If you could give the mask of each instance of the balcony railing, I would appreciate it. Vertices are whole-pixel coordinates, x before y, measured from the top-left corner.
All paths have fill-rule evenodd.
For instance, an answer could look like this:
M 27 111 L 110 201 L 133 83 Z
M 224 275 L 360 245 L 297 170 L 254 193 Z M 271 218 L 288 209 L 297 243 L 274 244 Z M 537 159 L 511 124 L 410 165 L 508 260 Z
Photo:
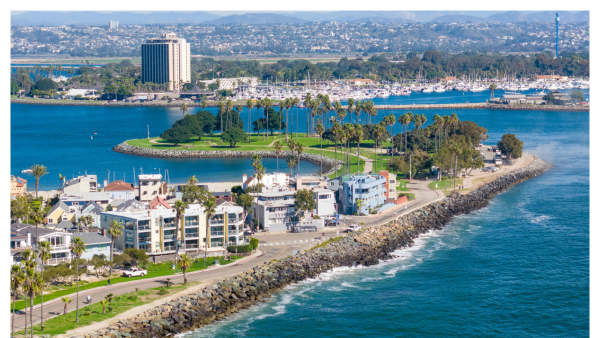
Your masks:
M 174 234 L 170 235 L 164 235 L 164 240 L 166 240 L 175 239 L 176 237 L 176 235 Z
M 214 220 L 210 220 L 210 225 L 213 225 L 224 224 L 224 220 L 218 220 L 220 221 Z
M 142 231 L 151 230 L 151 226 L 149 225 L 139 225 L 138 227 L 138 231 Z
M 188 244 L 190 245 L 186 245 L 182 247 L 183 250 L 196 249 L 198 249 L 198 244 Z
M 191 222 L 189 223 L 185 223 L 185 227 L 195 227 L 199 226 L 199 223 L 197 222 Z
M 170 223 L 164 223 L 163 226 L 165 228 L 174 228 L 176 227 L 176 223 L 174 222 Z
M 52 250 L 60 250 L 69 249 L 69 245 L 65 244 L 62 244 L 58 245 L 51 245 L 50 248 Z
M 55 258 L 49 259 L 47 263 L 45 264 L 52 265 L 56 265 L 63 262 L 70 262 L 71 260 L 71 258 L 67 257 L 64 257 L 60 258 Z
M 224 232 L 220 231 L 211 231 L 210 234 L 212 236 L 223 236 L 224 234 Z
M 197 233 L 185 233 L 185 237 L 187 238 L 192 237 L 199 237 L 199 234 Z
M 164 246 L 164 250 L 162 251 L 174 251 L 176 250 L 175 247 L 176 246 Z
M 151 242 L 151 238 L 140 238 L 139 240 L 138 238 L 138 243 L 149 243 Z

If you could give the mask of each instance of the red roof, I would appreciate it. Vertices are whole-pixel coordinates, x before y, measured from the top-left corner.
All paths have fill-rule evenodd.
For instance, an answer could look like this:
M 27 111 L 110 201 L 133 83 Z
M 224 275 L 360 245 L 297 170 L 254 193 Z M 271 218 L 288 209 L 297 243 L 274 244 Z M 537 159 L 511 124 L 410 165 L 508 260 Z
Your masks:
M 104 189 L 104 191 L 133 191 L 135 190 L 132 184 L 130 183 L 124 182 L 120 180 L 117 180 L 106 185 Z
M 157 209 L 159 205 L 161 205 L 162 204 L 165 208 L 170 209 L 171 209 L 171 207 L 162 197 L 158 196 L 157 196 L 149 202 L 149 205 L 150 209 Z

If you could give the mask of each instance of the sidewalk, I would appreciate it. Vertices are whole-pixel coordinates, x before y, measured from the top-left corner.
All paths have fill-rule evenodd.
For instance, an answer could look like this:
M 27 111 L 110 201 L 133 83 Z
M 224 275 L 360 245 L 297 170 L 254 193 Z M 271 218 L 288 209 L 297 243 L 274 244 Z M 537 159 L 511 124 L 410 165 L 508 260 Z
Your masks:
M 181 273 L 175 273 L 177 274 L 141 279 L 133 280 L 129 282 L 118 283 L 110 286 L 103 286 L 91 289 L 84 290 L 79 293 L 84 292 L 87 294 L 111 288 L 114 289 L 123 286 L 130 285 L 138 283 L 158 280 L 167 278 L 171 276 L 175 276 L 184 275 Z M 238 260 L 233 263 L 225 265 L 221 265 L 214 267 L 206 269 L 206 271 L 212 271 L 229 267 L 237 265 L 245 262 L 255 258 L 261 257 L 265 253 L 258 249 L 253 255 L 242 258 Z M 46 306 L 60 302 L 61 302 L 61 298 L 57 298 L 43 303 L 45 307 Z M 205 272 L 204 270 L 196 270 L 198 271 L 189 272 L 185 275 L 193 275 Z M 70 294 L 61 297 L 70 297 L 68 298 L 76 297 L 77 292 Z M 41 303 L 33 306 L 33 312 L 41 307 Z M 16 316 L 17 317 L 25 314 L 25 309 L 21 310 L 24 313 L 17 313 Z M 31 308 L 27 307 L 27 313 L 31 312 Z M 16 315 L 12 314 L 11 318 Z

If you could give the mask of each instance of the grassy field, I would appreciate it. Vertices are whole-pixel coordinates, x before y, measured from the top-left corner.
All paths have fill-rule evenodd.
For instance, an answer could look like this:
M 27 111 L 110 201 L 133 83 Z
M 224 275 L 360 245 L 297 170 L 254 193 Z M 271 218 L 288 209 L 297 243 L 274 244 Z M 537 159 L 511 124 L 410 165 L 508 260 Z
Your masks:
M 130 281 L 157 277 L 175 275 L 177 271 L 171 269 L 171 263 L 162 263 L 160 264 L 150 264 L 147 269 L 148 270 L 148 274 L 142 277 L 129 278 L 127 277 L 115 277 L 111 278 L 111 285 Z M 44 300 L 45 302 L 77 292 L 77 288 L 74 284 L 74 286 L 49 293 L 44 295 Z M 80 292 L 86 290 L 107 285 L 107 281 L 104 280 L 84 284 L 80 284 L 79 289 Z M 202 258 L 193 263 L 188 272 L 198 271 L 204 268 L 204 259 Z M 238 259 L 242 258 L 242 256 L 233 256 L 231 261 L 219 259 L 219 265 L 225 265 L 231 263 Z M 21 310 L 25 308 L 25 299 L 16 302 L 15 307 L 16 310 Z M 214 265 L 215 258 L 211 257 L 208 257 L 206 266 L 210 267 Z M 34 298 L 34 305 L 41 303 L 41 298 L 39 295 Z M 12 301 L 10 307 L 12 312 Z M 29 299 L 27 305 L 29 307 Z
M 114 297 L 111 303 L 107 306 L 105 315 L 103 312 L 103 306 L 99 302 L 86 307 L 80 307 L 79 315 L 80 313 L 79 323 L 76 323 L 76 311 L 69 312 L 65 315 L 60 315 L 46 321 L 44 331 L 40 331 L 40 324 L 35 324 L 33 332 L 35 336 L 49 335 L 53 337 L 57 335 L 66 333 L 67 331 L 86 326 L 112 318 L 135 307 L 150 303 L 158 299 L 164 298 L 197 284 L 197 282 L 191 282 L 186 285 L 174 285 L 161 291 L 162 288 L 156 288 L 129 293 Z M 16 333 L 15 337 L 30 337 L 24 335 L 25 331 L 22 330 Z M 112 311 L 109 311 L 108 306 L 112 307 Z
M 438 190 L 453 189 L 454 187 L 454 180 L 443 180 L 439 181 L 435 181 L 429 184 L 428 187 L 434 190 Z M 457 178 L 456 183 L 457 186 L 463 183 L 463 179 L 458 179 Z M 437 183 L 437 187 L 436 189 L 436 185 Z
M 405 186 L 410 182 L 406 180 L 397 180 L 398 185 L 396 190 L 399 191 L 410 191 L 410 189 Z M 401 186 L 403 185 L 404 187 Z

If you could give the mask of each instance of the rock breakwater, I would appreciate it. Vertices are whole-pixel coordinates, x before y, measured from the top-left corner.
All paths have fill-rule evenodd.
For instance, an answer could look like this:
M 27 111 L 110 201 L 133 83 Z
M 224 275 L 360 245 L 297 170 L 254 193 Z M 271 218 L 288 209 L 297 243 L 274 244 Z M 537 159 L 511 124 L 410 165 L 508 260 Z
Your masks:
M 180 150 L 157 149 L 134 146 L 129 145 L 126 141 L 112 148 L 115 151 L 133 155 L 149 157 L 174 158 L 251 158 L 255 153 L 262 158 L 277 158 L 275 151 L 231 151 L 227 150 L 219 151 Z M 325 156 L 306 153 L 302 153 L 299 159 L 318 165 L 323 165 L 323 172 L 327 175 L 334 172 L 342 166 L 343 162 L 338 159 L 336 167 L 336 160 Z M 279 153 L 279 159 L 285 159 L 292 153 L 289 151 L 283 151 Z
M 398 220 L 352 233 L 327 245 L 277 261 L 266 263 L 207 287 L 201 291 L 178 298 L 127 320 L 122 320 L 94 333 L 85 335 L 86 338 L 109 337 L 113 338 L 128 337 L 164 337 L 196 329 L 222 319 L 266 299 L 273 293 L 290 284 L 310 278 L 336 267 L 369 266 L 378 264 L 380 260 L 390 259 L 392 251 L 411 246 L 415 238 L 431 230 L 440 229 L 456 215 L 466 214 L 486 206 L 490 199 L 514 185 L 543 173 L 551 167 L 539 158 L 535 158 L 529 166 L 502 175 L 468 194 L 432 203 L 422 208 L 402 216 Z

